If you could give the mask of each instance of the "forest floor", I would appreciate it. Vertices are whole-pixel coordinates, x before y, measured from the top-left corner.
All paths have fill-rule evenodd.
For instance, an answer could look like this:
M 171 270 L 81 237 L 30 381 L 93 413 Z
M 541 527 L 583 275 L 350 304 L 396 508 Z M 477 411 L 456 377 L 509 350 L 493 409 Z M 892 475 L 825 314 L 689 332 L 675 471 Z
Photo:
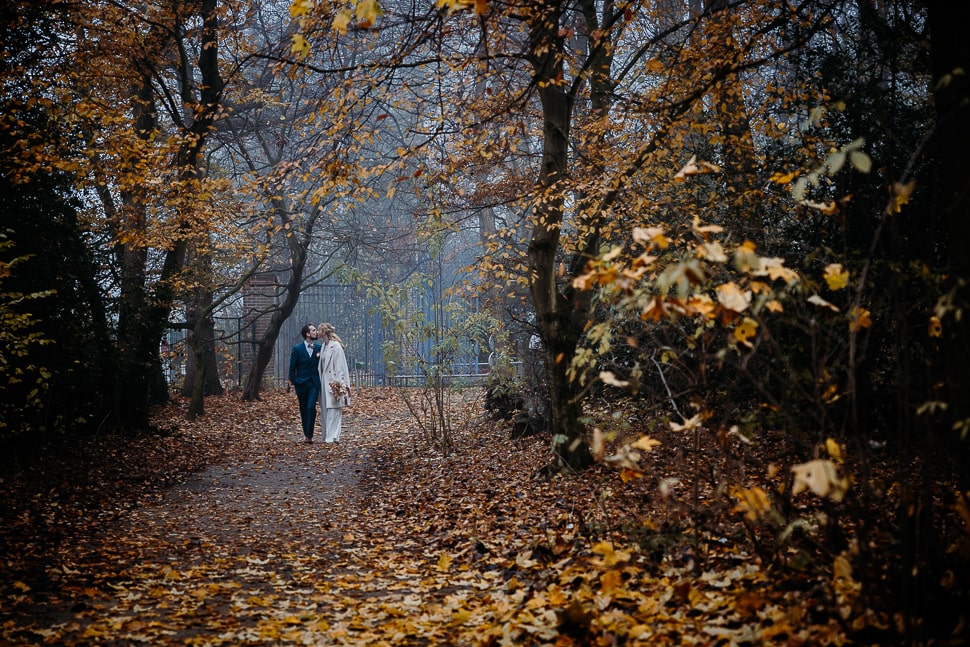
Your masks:
M 241 403 L 236 394 L 206 399 L 206 415 L 193 422 L 184 421 L 185 401 L 176 400 L 159 413 L 159 425 L 171 433 L 129 437 L 103 436 L 54 452 L 37 464 L 1 479 L 0 645 L 610 645 L 614 644 L 767 645 L 867 644 L 859 636 L 891 637 L 885 618 L 859 605 L 859 587 L 846 560 L 782 578 L 748 550 L 738 512 L 686 518 L 709 493 L 687 485 L 688 474 L 640 465 L 663 479 L 602 463 L 579 475 L 547 475 L 549 439 L 541 436 L 511 440 L 507 426 L 488 419 L 476 394 L 452 397 L 454 449 L 447 453 L 432 450 L 395 390 L 365 389 L 346 413 L 341 443 L 303 445 L 294 394 L 270 392 L 258 403 Z M 674 450 L 650 460 L 670 462 L 679 454 Z

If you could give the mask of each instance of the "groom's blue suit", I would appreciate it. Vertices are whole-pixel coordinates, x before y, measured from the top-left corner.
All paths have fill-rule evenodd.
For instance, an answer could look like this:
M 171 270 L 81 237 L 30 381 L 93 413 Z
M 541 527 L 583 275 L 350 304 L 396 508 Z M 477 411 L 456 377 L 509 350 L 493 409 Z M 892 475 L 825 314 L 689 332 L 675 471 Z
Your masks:
M 302 341 L 293 347 L 290 358 L 289 379 L 293 385 L 299 402 L 303 433 L 308 441 L 312 439 L 314 433 L 316 417 L 316 407 L 321 387 L 318 369 L 320 354 L 320 345 L 312 344 L 312 353 L 308 350 L 306 341 Z

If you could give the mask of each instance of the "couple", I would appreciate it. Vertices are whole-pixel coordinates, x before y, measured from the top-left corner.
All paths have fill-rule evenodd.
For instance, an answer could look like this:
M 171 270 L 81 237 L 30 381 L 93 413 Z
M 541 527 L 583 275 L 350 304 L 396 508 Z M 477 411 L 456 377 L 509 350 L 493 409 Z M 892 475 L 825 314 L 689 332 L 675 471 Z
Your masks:
M 306 325 L 300 330 L 303 341 L 295 346 L 290 354 L 289 379 L 297 394 L 305 443 L 312 443 L 316 418 L 316 406 L 322 386 L 324 395 L 322 402 L 324 410 L 323 419 L 324 441 L 329 444 L 339 441 L 342 422 L 342 407 L 350 405 L 349 373 L 342 342 L 335 332 L 334 325 L 325 322 L 318 328 L 310 324 Z M 315 343 L 319 337 L 323 344 Z

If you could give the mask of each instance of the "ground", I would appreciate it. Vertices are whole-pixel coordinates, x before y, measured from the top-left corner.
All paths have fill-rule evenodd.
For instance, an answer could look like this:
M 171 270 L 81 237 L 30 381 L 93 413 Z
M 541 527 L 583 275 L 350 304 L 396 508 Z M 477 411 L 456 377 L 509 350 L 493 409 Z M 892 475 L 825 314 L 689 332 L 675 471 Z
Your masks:
M 844 644 L 854 623 L 886 624 L 857 609 L 858 587 L 846 560 L 825 578 L 788 578 L 780 584 L 762 559 L 745 550 L 741 524 L 709 519 L 705 532 L 686 531 L 684 500 L 711 495 L 676 478 L 636 488 L 637 474 L 604 462 L 580 475 L 548 475 L 548 437 L 510 439 L 507 427 L 487 417 L 475 392 L 453 399 L 455 448 L 445 453 L 432 448 L 393 389 L 367 389 L 357 395 L 338 445 L 302 444 L 295 396 L 283 391 L 268 393 L 260 403 L 241 403 L 236 395 L 206 399 L 206 415 L 191 423 L 184 421 L 185 401 L 176 401 L 158 413 L 167 435 L 91 438 L 0 481 L 4 504 L 0 537 L 0 643 L 7 645 L 330 645 L 375 645 Z

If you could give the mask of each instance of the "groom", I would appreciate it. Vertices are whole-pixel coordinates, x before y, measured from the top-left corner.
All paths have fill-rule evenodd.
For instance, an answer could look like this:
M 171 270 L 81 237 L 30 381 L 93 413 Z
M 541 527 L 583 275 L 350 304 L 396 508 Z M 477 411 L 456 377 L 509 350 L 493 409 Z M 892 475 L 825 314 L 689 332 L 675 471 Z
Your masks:
M 295 390 L 299 402 L 302 427 L 305 438 L 304 443 L 311 443 L 314 431 L 316 418 L 316 407 L 321 387 L 318 369 L 320 354 L 320 346 L 315 343 L 317 332 L 315 326 L 309 324 L 303 326 L 301 330 L 302 341 L 294 346 L 291 353 L 289 369 L 289 379 Z

